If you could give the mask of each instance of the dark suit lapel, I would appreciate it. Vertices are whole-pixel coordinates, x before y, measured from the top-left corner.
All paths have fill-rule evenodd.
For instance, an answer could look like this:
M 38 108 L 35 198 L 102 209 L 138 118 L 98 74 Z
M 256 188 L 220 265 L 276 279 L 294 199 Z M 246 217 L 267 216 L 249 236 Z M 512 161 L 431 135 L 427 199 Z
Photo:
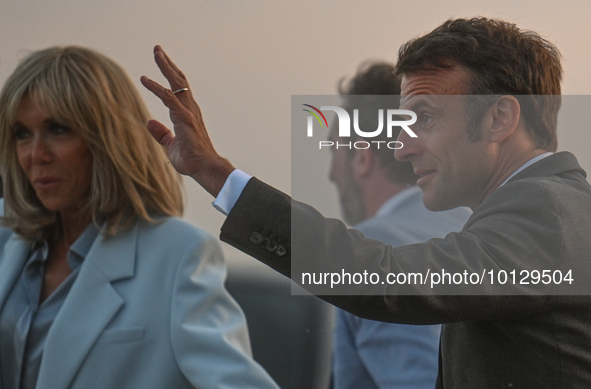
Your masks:
M 97 339 L 125 302 L 112 286 L 113 281 L 131 277 L 134 273 L 138 227 L 136 225 L 130 230 L 114 238 L 104 241 L 102 235 L 98 236 L 81 266 L 80 271 L 62 307 L 51 328 L 46 342 L 38 379 L 37 389 L 55 389 L 68 388 L 86 357 Z

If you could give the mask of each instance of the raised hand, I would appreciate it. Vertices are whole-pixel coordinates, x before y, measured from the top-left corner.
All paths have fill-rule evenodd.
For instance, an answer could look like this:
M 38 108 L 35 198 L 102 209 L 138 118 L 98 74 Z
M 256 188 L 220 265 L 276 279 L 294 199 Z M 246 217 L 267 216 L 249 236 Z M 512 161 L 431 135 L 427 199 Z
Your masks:
M 155 120 L 149 120 L 146 126 L 155 140 L 166 148 L 170 160 L 175 169 L 182 174 L 191 176 L 206 190 L 215 197 L 220 191 L 228 176 L 234 169 L 230 162 L 217 153 L 209 137 L 200 108 L 193 96 L 186 78 L 184 74 L 172 61 L 159 45 L 154 48 L 155 62 L 170 85 L 170 89 L 164 87 L 146 76 L 141 76 L 141 81 L 144 86 L 158 97 L 169 110 L 171 120 L 174 126 L 174 133 L 163 124 Z

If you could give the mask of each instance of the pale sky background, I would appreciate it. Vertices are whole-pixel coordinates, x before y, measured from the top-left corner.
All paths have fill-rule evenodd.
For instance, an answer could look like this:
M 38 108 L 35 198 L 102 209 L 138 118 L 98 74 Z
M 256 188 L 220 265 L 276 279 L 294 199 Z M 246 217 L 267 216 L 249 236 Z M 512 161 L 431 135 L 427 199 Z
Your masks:
M 110 0 L 94 1 L 66 0 L 0 0 L 0 84 L 13 71 L 18 61 L 29 52 L 55 45 L 84 45 L 104 53 L 123 66 L 140 89 L 154 117 L 169 124 L 167 112 L 160 102 L 139 84 L 142 73 L 163 81 L 153 61 L 152 47 L 160 43 L 186 74 L 202 108 L 212 138 L 219 152 L 240 168 L 287 192 L 291 192 L 290 169 L 290 95 L 335 95 L 337 80 L 354 73 L 359 63 L 368 59 L 394 60 L 399 46 L 409 38 L 428 32 L 450 17 L 468 17 L 481 15 L 500 18 L 517 23 L 520 27 L 535 30 L 558 46 L 562 53 L 565 72 L 563 94 L 591 95 L 591 51 L 589 47 L 591 2 L 579 0 L 565 2 L 522 0 L 483 0 L 455 1 L 415 0 L 411 2 L 376 0 L 352 1 L 229 1 L 177 0 L 155 1 Z M 224 217 L 210 205 L 212 198 L 193 182 L 187 180 L 187 219 L 217 236 Z M 559 134 L 560 148 L 573 151 L 587 170 L 591 169 L 591 158 L 587 149 L 591 144 L 588 128 L 563 128 Z M 335 193 L 327 181 L 328 163 L 327 157 L 315 170 L 326 189 Z M 223 246 L 229 258 L 242 258 L 242 254 Z M 336 203 L 333 211 L 338 215 Z

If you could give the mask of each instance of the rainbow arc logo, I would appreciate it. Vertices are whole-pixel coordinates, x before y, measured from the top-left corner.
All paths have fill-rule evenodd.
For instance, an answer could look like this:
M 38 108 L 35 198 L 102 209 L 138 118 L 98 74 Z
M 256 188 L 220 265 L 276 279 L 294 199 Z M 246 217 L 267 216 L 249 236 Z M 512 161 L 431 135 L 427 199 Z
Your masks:
M 322 117 L 327 128 L 328 128 L 328 124 L 326 119 L 323 113 L 317 108 L 311 105 L 307 104 L 301 104 L 303 105 L 311 108 L 315 111 Z M 307 109 L 303 109 L 303 111 L 305 111 L 311 114 L 317 119 L 321 126 L 322 128 L 323 124 L 322 121 L 321 121 L 319 116 L 314 112 Z

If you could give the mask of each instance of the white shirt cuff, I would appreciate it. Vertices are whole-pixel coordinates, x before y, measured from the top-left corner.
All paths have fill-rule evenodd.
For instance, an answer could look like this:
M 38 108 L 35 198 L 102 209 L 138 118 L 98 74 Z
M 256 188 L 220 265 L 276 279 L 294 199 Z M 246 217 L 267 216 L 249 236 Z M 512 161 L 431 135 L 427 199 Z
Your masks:
M 229 214 L 248 182 L 253 177 L 236 168 L 228 177 L 216 199 L 212 204 L 216 209 L 225 215 Z

